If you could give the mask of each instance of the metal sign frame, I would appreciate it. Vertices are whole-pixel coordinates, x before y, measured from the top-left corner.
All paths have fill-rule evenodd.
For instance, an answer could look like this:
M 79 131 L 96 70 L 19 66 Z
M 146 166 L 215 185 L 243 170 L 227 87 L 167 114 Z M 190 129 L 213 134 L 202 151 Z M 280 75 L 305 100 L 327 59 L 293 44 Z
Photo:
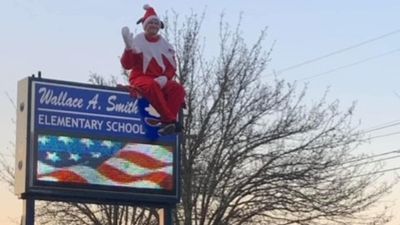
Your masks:
M 160 207 L 168 207 L 173 206 L 180 201 L 180 154 L 179 143 L 181 138 L 177 135 L 161 137 L 157 135 L 156 117 L 149 111 L 144 111 L 145 107 L 149 108 L 148 102 L 143 99 L 136 99 L 131 97 L 128 92 L 119 90 L 115 88 L 63 81 L 29 77 L 18 82 L 18 95 L 17 124 L 15 193 L 22 199 L 33 199 L 106 204 L 142 205 Z M 163 174 L 166 170 L 172 174 L 160 182 L 171 182 L 166 187 L 154 185 L 154 180 L 140 180 L 132 185 L 127 185 L 108 180 L 106 184 L 101 180 L 94 178 L 94 182 L 71 182 L 70 177 L 66 181 L 47 177 L 37 171 L 61 171 L 48 166 L 47 163 L 44 167 L 39 161 L 46 152 L 46 156 L 55 165 L 62 159 L 54 153 L 47 152 L 40 139 L 47 136 L 58 139 L 64 138 L 77 142 L 77 139 L 84 139 L 93 142 L 109 141 L 119 144 L 125 148 L 135 147 L 144 151 L 149 151 L 158 158 L 170 160 L 168 166 L 164 166 Z M 122 153 L 115 151 L 110 154 L 113 161 L 119 160 Z M 74 155 L 68 147 L 62 146 L 63 150 L 57 153 Z M 135 166 L 133 171 L 146 171 L 148 170 Z M 80 175 L 85 175 L 90 170 L 85 167 Z M 157 154 L 160 150 L 167 152 L 167 156 Z M 122 99 L 120 103 L 116 104 L 116 99 Z M 116 157 L 112 154 L 121 154 Z M 86 161 L 93 164 L 94 160 L 90 161 Z M 153 168 L 150 161 L 149 167 Z M 76 166 L 81 169 L 82 165 Z M 103 164 L 97 168 L 102 168 Z

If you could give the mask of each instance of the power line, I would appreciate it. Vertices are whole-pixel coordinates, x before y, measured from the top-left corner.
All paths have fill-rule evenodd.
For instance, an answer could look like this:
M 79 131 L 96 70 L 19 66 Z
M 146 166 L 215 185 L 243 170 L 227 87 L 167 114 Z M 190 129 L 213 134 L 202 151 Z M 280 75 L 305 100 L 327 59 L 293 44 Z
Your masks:
M 398 156 L 393 156 L 384 158 L 371 161 L 359 163 L 354 165 L 350 165 L 343 168 L 347 168 L 359 166 L 369 164 L 375 163 L 383 161 L 385 161 L 393 159 L 400 158 L 400 155 L 396 155 Z
M 388 128 L 395 126 L 400 125 L 400 122 L 396 122 L 398 123 L 395 123 L 388 125 L 380 127 L 374 128 L 375 129 L 366 130 L 362 132 L 364 134 L 379 130 L 385 129 Z
M 393 54 L 400 51 L 400 48 L 399 48 L 381 54 L 366 58 L 352 63 L 337 67 L 333 69 L 320 73 L 310 76 L 300 79 L 298 80 L 300 81 L 304 80 L 308 80 L 321 76 L 328 74 L 350 67 L 367 62 L 375 59 L 383 57 L 388 55 Z
M 379 138 L 390 136 L 400 134 L 400 132 L 394 132 L 390 133 L 381 135 L 374 136 L 366 139 L 366 140 L 370 140 L 374 139 Z
M 367 133 L 374 131 L 383 129 L 391 127 L 398 125 L 400 125 L 400 120 L 394 120 L 396 121 L 392 121 L 384 123 L 377 125 L 374 126 L 366 129 L 360 132 L 364 134 Z
M 345 177 L 340 178 L 336 179 L 333 179 L 321 182 L 322 183 L 330 183 L 335 181 L 336 180 L 347 180 L 361 177 L 374 175 L 379 174 L 385 173 L 393 171 L 400 170 L 400 167 L 396 167 L 392 168 L 383 170 L 376 171 L 369 173 L 362 174 L 356 175 Z
M 396 34 L 400 32 L 400 28 L 396 30 L 392 31 L 384 34 L 377 37 L 373 38 L 367 40 L 350 46 L 340 49 L 324 55 L 310 59 L 294 65 L 281 69 L 276 72 L 278 75 L 286 71 L 292 70 L 299 67 L 318 61 L 331 56 L 334 55 L 359 47 L 370 43 L 387 37 Z
M 395 150 L 391 151 L 378 154 L 373 155 L 366 157 L 358 159 L 351 160 L 343 163 L 344 164 L 346 164 L 356 162 L 362 161 L 364 160 L 373 158 L 382 156 L 391 154 L 396 153 L 400 153 L 400 149 Z
M 375 131 L 381 130 L 399 125 L 400 125 L 400 120 L 396 120 L 394 121 L 388 122 L 378 125 L 372 127 L 361 131 L 360 134 L 366 134 Z M 373 139 L 385 137 L 399 134 L 400 132 L 400 131 L 398 131 L 396 132 L 389 133 L 387 134 L 378 135 L 368 138 L 363 139 L 365 140 L 371 140 Z
M 378 174 L 385 173 L 393 171 L 400 170 L 400 167 L 396 167 L 394 168 L 393 168 L 377 171 L 369 173 L 357 175 L 343 178 L 344 179 L 351 179 L 360 177 L 373 175 Z

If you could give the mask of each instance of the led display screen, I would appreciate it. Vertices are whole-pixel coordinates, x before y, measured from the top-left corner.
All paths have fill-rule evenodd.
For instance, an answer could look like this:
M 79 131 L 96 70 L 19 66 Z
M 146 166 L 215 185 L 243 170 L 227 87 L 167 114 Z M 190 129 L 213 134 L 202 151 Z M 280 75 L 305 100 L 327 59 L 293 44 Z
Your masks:
M 40 135 L 38 141 L 37 180 L 42 181 L 61 183 L 72 183 L 86 185 L 90 184 L 97 185 L 137 188 L 173 190 L 173 155 L 172 148 L 167 146 L 144 144 L 128 143 L 106 140 L 100 140 L 85 138 L 75 138 L 64 136 Z

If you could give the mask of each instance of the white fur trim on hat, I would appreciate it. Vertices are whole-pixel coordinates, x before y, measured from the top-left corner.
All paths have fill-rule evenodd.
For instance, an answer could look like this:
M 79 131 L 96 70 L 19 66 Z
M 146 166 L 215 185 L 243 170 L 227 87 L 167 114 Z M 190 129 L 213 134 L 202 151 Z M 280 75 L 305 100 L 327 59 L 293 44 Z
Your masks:
M 143 7 L 144 10 L 146 11 L 143 17 L 137 22 L 142 22 L 143 26 L 143 28 L 145 28 L 148 22 L 154 19 L 156 19 L 160 22 L 161 22 L 154 9 L 154 8 L 147 4 L 146 3 Z
M 145 28 L 149 21 L 154 20 L 152 19 L 156 19 L 160 22 L 161 22 L 158 16 L 152 15 L 154 16 L 150 16 L 146 18 L 143 22 L 143 28 Z

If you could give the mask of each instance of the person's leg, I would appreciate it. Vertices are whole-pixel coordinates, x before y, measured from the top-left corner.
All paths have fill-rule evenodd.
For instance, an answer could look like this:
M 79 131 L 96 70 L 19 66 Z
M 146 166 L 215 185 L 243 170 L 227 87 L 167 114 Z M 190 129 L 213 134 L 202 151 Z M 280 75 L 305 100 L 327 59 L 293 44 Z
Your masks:
M 149 102 L 160 115 L 161 117 L 161 121 L 164 123 L 172 123 L 176 122 L 176 116 L 174 116 L 171 112 L 169 108 L 163 93 L 161 89 L 158 84 L 154 81 L 154 79 L 150 77 L 143 76 L 141 77 L 135 78 L 133 81 L 133 86 L 137 89 L 141 96 L 142 96 L 149 101 Z
M 184 103 L 184 99 L 186 94 L 184 89 L 183 86 L 175 81 L 168 81 L 164 88 L 162 89 L 168 107 L 171 113 L 175 118 L 175 121 L 176 119 L 178 114 L 182 107 Z M 175 132 L 181 132 L 183 128 L 182 124 L 176 121 L 175 125 Z
M 162 90 L 163 91 L 167 106 L 172 115 L 174 115 L 176 120 L 178 114 L 184 103 L 184 99 L 186 94 L 184 89 L 183 86 L 175 81 L 168 81 L 165 86 Z

